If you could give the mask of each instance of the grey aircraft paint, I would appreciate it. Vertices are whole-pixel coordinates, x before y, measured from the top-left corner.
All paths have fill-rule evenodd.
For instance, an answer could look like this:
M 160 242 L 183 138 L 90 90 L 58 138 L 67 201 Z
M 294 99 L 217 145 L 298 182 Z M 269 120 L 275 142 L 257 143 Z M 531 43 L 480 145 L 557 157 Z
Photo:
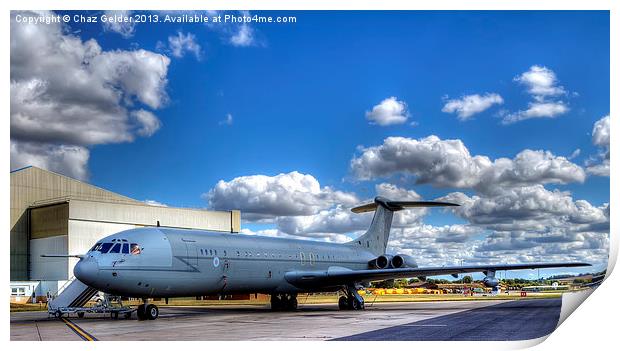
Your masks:
M 548 263 L 513 265 L 490 265 L 420 268 L 410 260 L 408 265 L 397 268 L 377 268 L 371 264 L 377 257 L 385 254 L 392 220 L 393 212 L 409 207 L 455 206 L 454 204 L 431 202 L 399 202 L 377 197 L 373 203 L 355 208 L 354 212 L 376 211 L 367 232 L 359 238 L 344 244 L 223 233 L 198 230 L 185 230 L 160 227 L 150 227 L 128 230 L 104 238 L 98 243 L 114 243 L 107 253 L 93 249 L 81 257 L 74 270 L 76 278 L 90 286 L 110 294 L 140 298 L 197 296 L 213 294 L 262 293 L 275 295 L 288 294 L 294 298 L 297 293 L 304 292 L 349 290 L 349 299 L 359 285 L 370 281 L 406 277 L 417 277 L 474 272 L 483 272 L 497 285 L 494 274 L 498 270 L 588 266 L 584 263 Z M 138 244 L 139 252 L 130 253 L 124 245 Z M 360 302 L 363 309 L 363 301 L 358 295 Z

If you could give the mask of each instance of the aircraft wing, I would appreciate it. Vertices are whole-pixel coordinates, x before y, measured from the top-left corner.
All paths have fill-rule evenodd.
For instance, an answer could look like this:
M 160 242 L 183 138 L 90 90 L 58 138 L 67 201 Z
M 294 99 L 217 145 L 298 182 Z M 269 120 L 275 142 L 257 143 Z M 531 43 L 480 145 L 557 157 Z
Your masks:
M 480 272 L 484 273 L 507 270 L 518 270 L 543 268 L 576 267 L 591 266 L 590 264 L 584 263 L 534 263 L 530 264 L 479 265 L 465 266 L 412 268 L 384 269 L 352 270 L 341 267 L 331 267 L 325 271 L 290 271 L 285 274 L 285 279 L 294 286 L 301 287 L 320 287 L 342 285 L 353 283 L 376 281 L 401 278 L 422 277 L 444 275 L 454 275 L 462 273 Z

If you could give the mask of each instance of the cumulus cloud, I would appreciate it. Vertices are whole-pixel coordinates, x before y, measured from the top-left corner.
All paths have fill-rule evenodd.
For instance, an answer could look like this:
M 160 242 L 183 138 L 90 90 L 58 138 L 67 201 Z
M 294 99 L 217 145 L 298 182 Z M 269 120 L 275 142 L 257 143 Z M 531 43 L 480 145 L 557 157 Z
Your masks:
M 530 69 L 514 79 L 517 82 L 525 86 L 534 101 L 528 103 L 527 109 L 505 114 L 502 121 L 503 124 L 511 124 L 520 121 L 535 118 L 555 118 L 570 111 L 568 105 L 563 101 L 557 100 L 557 96 L 566 95 L 567 93 L 563 86 L 559 86 L 556 74 L 550 69 L 546 67 L 534 65 Z
M 608 115 L 595 122 L 592 133 L 592 140 L 595 145 L 608 149 L 610 144 L 610 116 Z
M 136 111 L 132 111 L 131 116 L 137 121 L 138 127 L 136 133 L 141 136 L 146 137 L 152 136 L 156 131 L 160 129 L 161 123 L 159 119 L 152 113 L 145 110 L 141 109 Z
M 11 169 L 17 169 L 28 165 L 32 165 L 78 179 L 86 179 L 88 175 L 87 165 L 89 157 L 89 150 L 83 146 L 65 145 L 59 145 L 35 142 L 35 143 L 11 140 L 10 145 L 10 163 Z
M 176 36 L 168 36 L 168 45 L 171 55 L 177 58 L 181 58 L 184 57 L 186 53 L 192 53 L 196 58 L 196 59 L 200 60 L 202 56 L 201 50 L 201 46 L 196 42 L 196 38 L 194 34 L 190 33 L 185 34 L 179 31 Z
M 311 215 L 337 204 L 342 204 L 346 206 L 352 206 L 360 202 L 355 194 L 335 190 L 329 187 L 322 187 L 316 178 L 309 174 L 304 174 L 295 171 L 288 173 L 284 173 L 274 176 L 256 175 L 237 177 L 230 181 L 221 180 L 207 193 L 203 194 L 203 198 L 207 199 L 211 208 L 218 209 L 240 209 L 243 216 L 248 219 L 257 219 L 272 218 L 280 216 Z
M 456 113 L 459 120 L 464 121 L 469 119 L 474 115 L 484 111 L 488 109 L 495 104 L 501 105 L 504 101 L 500 95 L 495 93 L 487 93 L 483 95 L 476 94 L 464 96 L 459 99 L 454 99 L 448 100 L 442 109 L 442 112 L 451 113 Z
M 124 38 L 129 38 L 134 36 L 135 30 L 136 22 L 132 21 L 124 20 L 131 17 L 133 11 L 125 10 L 109 10 L 104 12 L 104 16 L 109 19 L 101 24 L 105 31 L 114 32 L 120 34 Z
M 533 118 L 554 118 L 569 111 L 568 105 L 561 101 L 555 102 L 530 102 L 528 109 L 519 111 L 505 115 L 502 121 L 503 124 L 511 124 L 520 121 Z
M 541 185 L 530 186 L 507 189 L 490 196 L 471 196 L 458 192 L 449 194 L 442 199 L 452 201 L 462 205 L 451 210 L 474 225 L 483 225 L 489 229 L 505 231 L 510 230 L 531 230 L 542 231 L 547 230 L 552 226 L 556 227 L 563 223 L 576 227 L 583 224 L 604 222 L 608 220 L 604 208 L 594 207 L 586 201 L 582 200 L 575 202 L 569 192 L 556 190 L 552 191 L 546 189 Z
M 586 169 L 588 173 L 589 174 L 597 176 L 608 177 L 610 176 L 610 160 L 608 159 L 604 159 L 598 163 L 593 162 L 588 164 Z
M 409 114 L 407 110 L 407 105 L 403 101 L 399 101 L 396 97 L 389 97 L 380 102 L 379 104 L 374 106 L 371 111 L 366 111 L 366 119 L 370 121 L 370 123 L 382 126 L 386 126 L 405 123 L 409 119 Z
M 518 263 L 540 261 L 563 261 L 570 260 L 594 263 L 605 262 L 608 248 L 609 214 L 609 205 L 595 206 L 584 200 L 574 200 L 569 192 L 547 190 L 541 185 L 506 188 L 493 194 L 469 195 L 456 191 L 440 199 L 460 203 L 461 207 L 450 209 L 468 223 L 435 226 L 423 222 L 428 209 L 415 209 L 397 212 L 394 219 L 387 252 L 409 254 L 416 258 L 421 265 L 458 265 L 462 263 Z M 349 210 L 353 206 L 371 201 L 371 199 L 359 200 L 354 194 L 350 201 L 336 201 L 330 193 L 336 193 L 334 189 L 320 186 L 314 177 L 296 172 L 266 178 L 236 178 L 244 187 L 235 185 L 237 192 L 225 192 L 233 203 L 238 197 L 251 204 L 236 206 L 242 208 L 255 208 L 259 202 L 261 208 L 271 209 L 268 216 L 252 216 L 248 220 L 272 223 L 275 227 L 254 231 L 246 228 L 242 229 L 242 234 L 292 238 L 301 238 L 332 242 L 345 242 L 359 237 L 369 226 L 373 213 L 354 214 Z M 375 184 L 375 193 L 389 198 L 417 200 L 422 198 L 415 190 L 402 188 L 390 183 Z M 300 193 L 307 202 L 296 208 L 287 197 L 280 185 L 290 183 L 284 187 L 289 189 L 291 199 L 300 199 Z M 208 194 L 220 197 L 224 194 L 214 188 Z M 249 187 L 257 190 L 241 189 L 255 182 L 262 185 Z M 280 209 L 275 199 L 284 201 Z M 326 199 L 321 205 L 317 202 Z
M 600 176 L 610 176 L 610 116 L 608 115 L 595 122 L 592 132 L 592 140 L 593 144 L 600 147 L 599 156 L 593 157 L 586 161 L 586 169 L 589 174 Z
M 165 91 L 169 59 L 165 56 L 144 50 L 123 51 L 119 50 L 104 51 L 94 39 L 84 41 L 78 37 L 64 32 L 60 24 L 36 24 L 18 23 L 11 21 L 11 138 L 15 146 L 12 152 L 12 166 L 26 166 L 20 162 L 33 161 L 32 165 L 48 167 L 64 153 L 69 158 L 79 154 L 81 170 L 56 166 L 55 170 L 61 173 L 68 173 L 82 177 L 87 174 L 88 146 L 100 144 L 130 142 L 137 136 L 149 136 L 159 128 L 159 122 L 153 114 L 143 109 L 134 109 L 137 104 L 153 109 L 160 108 L 168 99 Z M 41 152 L 34 158 L 35 151 Z M 22 151 L 27 153 L 20 157 Z
M 443 140 L 433 135 L 419 140 L 401 137 L 390 137 L 384 140 L 383 145 L 361 148 L 361 155 L 353 158 L 350 163 L 351 171 L 358 180 L 369 180 L 401 174 L 415 177 L 415 184 L 431 184 L 438 187 L 474 188 L 480 191 L 489 191 L 500 186 L 518 186 L 534 184 L 582 182 L 586 179 L 584 170 L 564 157 L 554 155 L 548 151 L 523 150 L 514 159 L 502 158 L 492 161 L 486 156 L 472 156 L 461 140 Z
M 566 258 L 593 263 L 606 262 L 609 242 L 609 204 L 597 207 L 584 200 L 574 200 L 569 192 L 555 190 L 550 192 L 541 185 L 506 189 L 502 192 L 491 196 L 471 196 L 461 193 L 450 193 L 443 200 L 456 202 L 462 205 L 451 210 L 481 230 L 493 232 L 475 243 L 473 258 L 481 258 L 489 256 L 501 255 L 504 260 L 517 262 L 540 261 L 566 261 Z
M 566 94 L 564 87 L 557 85 L 558 81 L 555 73 L 546 67 L 535 65 L 530 67 L 530 69 L 514 79 L 516 81 L 526 86 L 530 94 L 538 101 L 543 101 L 546 97 Z

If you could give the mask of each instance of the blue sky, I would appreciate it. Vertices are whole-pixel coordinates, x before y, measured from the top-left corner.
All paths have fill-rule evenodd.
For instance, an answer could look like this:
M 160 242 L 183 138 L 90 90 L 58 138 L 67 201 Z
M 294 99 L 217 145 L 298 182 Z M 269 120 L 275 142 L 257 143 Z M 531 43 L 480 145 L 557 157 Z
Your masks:
M 149 110 L 161 124 L 153 132 L 135 133 L 131 141 L 109 138 L 99 142 L 73 143 L 87 153 L 82 162 L 86 181 L 139 200 L 152 200 L 172 206 L 203 207 L 233 203 L 206 197 L 221 179 L 229 186 L 235 178 L 256 175 L 271 177 L 296 171 L 314 178 L 324 188 L 344 192 L 361 201 L 376 196 L 378 184 L 389 183 L 401 190 L 414 190 L 421 198 L 432 199 L 456 193 L 492 199 L 495 195 L 479 186 L 460 186 L 432 181 L 416 182 L 424 173 L 407 167 L 363 178 L 350 166 L 353 159 L 362 157 L 369 148 L 382 146 L 389 136 L 419 141 L 434 134 L 442 141 L 458 139 L 471 155 L 513 159 L 524 150 L 545 151 L 582 170 L 583 178 L 539 181 L 546 191 L 569 191 L 572 203 L 583 199 L 603 214 L 609 199 L 609 177 L 594 174 L 587 169 L 604 161 L 605 146 L 592 141 L 594 124 L 609 114 L 609 13 L 604 11 L 514 11 L 506 12 L 444 11 L 426 12 L 358 11 L 266 12 L 251 12 L 263 16 L 296 16 L 296 23 L 231 25 L 179 24 L 140 24 L 121 30 L 97 24 L 67 24 L 60 35 L 96 41 L 103 52 L 130 52 L 141 49 L 170 58 L 159 87 L 167 95 L 155 104 L 139 96 L 139 92 L 122 91 L 131 101 L 116 101 L 127 116 L 137 109 Z M 415 221 L 438 227 L 455 224 L 474 228 L 466 244 L 473 253 L 490 235 L 527 236 L 522 242 L 543 244 L 532 237 L 556 235 L 552 227 L 502 231 L 474 222 L 466 215 L 434 210 Z M 474 95 L 494 94 L 502 100 L 462 120 L 455 113 L 442 112 L 448 102 Z M 284 229 L 288 219 L 268 211 L 244 219 L 244 227 L 254 233 L 274 229 L 271 235 L 290 235 Z M 406 122 L 383 125 L 369 118 L 373 109 L 392 97 L 403 109 L 401 115 Z M 564 110 L 556 115 L 525 119 L 507 124 L 502 121 L 540 101 Z M 523 74 L 536 71 L 553 75 L 552 92 L 535 93 Z M 578 233 L 565 233 L 562 246 L 544 252 L 551 258 L 562 257 L 562 251 L 587 240 Z M 12 167 L 20 165 L 17 161 L 48 160 L 47 167 L 64 172 L 43 150 L 39 158 L 12 150 Z M 314 206 L 312 212 L 290 214 L 312 216 L 339 206 L 332 197 L 327 207 Z M 176 55 L 170 38 L 192 35 Z M 71 142 L 49 136 L 45 143 L 65 146 Z M 233 37 L 246 30 L 245 42 L 234 44 Z M 514 251 L 514 260 L 534 257 Z M 599 269 L 606 261 L 598 252 L 596 258 Z M 531 179 L 514 187 L 537 185 Z M 321 239 L 336 240 L 319 230 Z M 35 142 L 23 136 L 14 142 Z M 353 234 L 360 230 L 352 224 Z
M 325 185 L 351 186 L 340 181 L 347 175 L 349 162 L 357 145 L 373 145 L 392 135 L 422 137 L 430 134 L 463 140 L 473 153 L 497 157 L 513 156 L 524 148 L 543 149 L 567 156 L 579 147 L 585 154 L 595 152 L 589 133 L 594 122 L 609 112 L 609 17 L 606 12 L 582 13 L 563 12 L 545 13 L 457 13 L 326 12 L 308 13 L 292 13 L 298 17 L 297 25 L 256 25 L 267 42 L 262 46 L 243 48 L 226 45 L 217 35 L 199 25 L 151 25 L 147 28 L 137 27 L 135 36 L 128 40 L 112 33 L 100 33 L 96 37 L 104 48 L 130 48 L 135 42 L 145 49 L 154 50 L 157 42 L 178 31 L 194 33 L 205 48 L 205 59 L 198 62 L 192 55 L 171 62 L 169 76 L 170 104 L 157 113 L 165 126 L 153 137 L 132 143 L 95 148 L 91 157 L 91 182 L 137 198 L 153 198 L 163 202 L 185 206 L 205 205 L 199 195 L 219 180 L 255 173 L 271 174 L 296 170 L 313 174 Z M 528 96 L 511 79 L 535 64 L 545 65 L 556 71 L 563 85 L 580 95 L 570 99 L 571 112 L 559 119 L 530 121 L 506 127 L 500 125 L 493 109 L 466 124 L 441 111 L 443 95 L 454 97 L 469 93 L 497 91 L 506 99 L 505 108 L 517 109 L 527 104 Z M 395 96 L 408 103 L 415 126 L 403 125 L 381 128 L 368 124 L 363 117 L 365 112 L 387 96 Z M 568 188 L 603 203 L 608 200 L 608 186 L 603 182 L 597 186 L 575 185 Z M 121 173 L 106 171 L 120 167 L 130 174 L 142 174 L 139 185 Z M 231 127 L 217 125 L 230 112 L 235 122 Z M 549 133 L 549 128 L 559 128 L 563 133 Z M 178 189 L 178 178 L 183 179 L 183 189 Z

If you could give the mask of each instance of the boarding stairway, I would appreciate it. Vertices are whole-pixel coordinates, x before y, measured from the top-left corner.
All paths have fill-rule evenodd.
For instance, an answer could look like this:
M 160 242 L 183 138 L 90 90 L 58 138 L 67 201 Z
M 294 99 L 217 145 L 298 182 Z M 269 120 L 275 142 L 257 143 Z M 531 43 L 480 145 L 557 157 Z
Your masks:
M 64 310 L 70 308 L 83 307 L 98 291 L 97 289 L 87 286 L 76 278 L 72 278 L 60 289 L 57 296 L 48 302 L 48 310 L 53 311 Z

